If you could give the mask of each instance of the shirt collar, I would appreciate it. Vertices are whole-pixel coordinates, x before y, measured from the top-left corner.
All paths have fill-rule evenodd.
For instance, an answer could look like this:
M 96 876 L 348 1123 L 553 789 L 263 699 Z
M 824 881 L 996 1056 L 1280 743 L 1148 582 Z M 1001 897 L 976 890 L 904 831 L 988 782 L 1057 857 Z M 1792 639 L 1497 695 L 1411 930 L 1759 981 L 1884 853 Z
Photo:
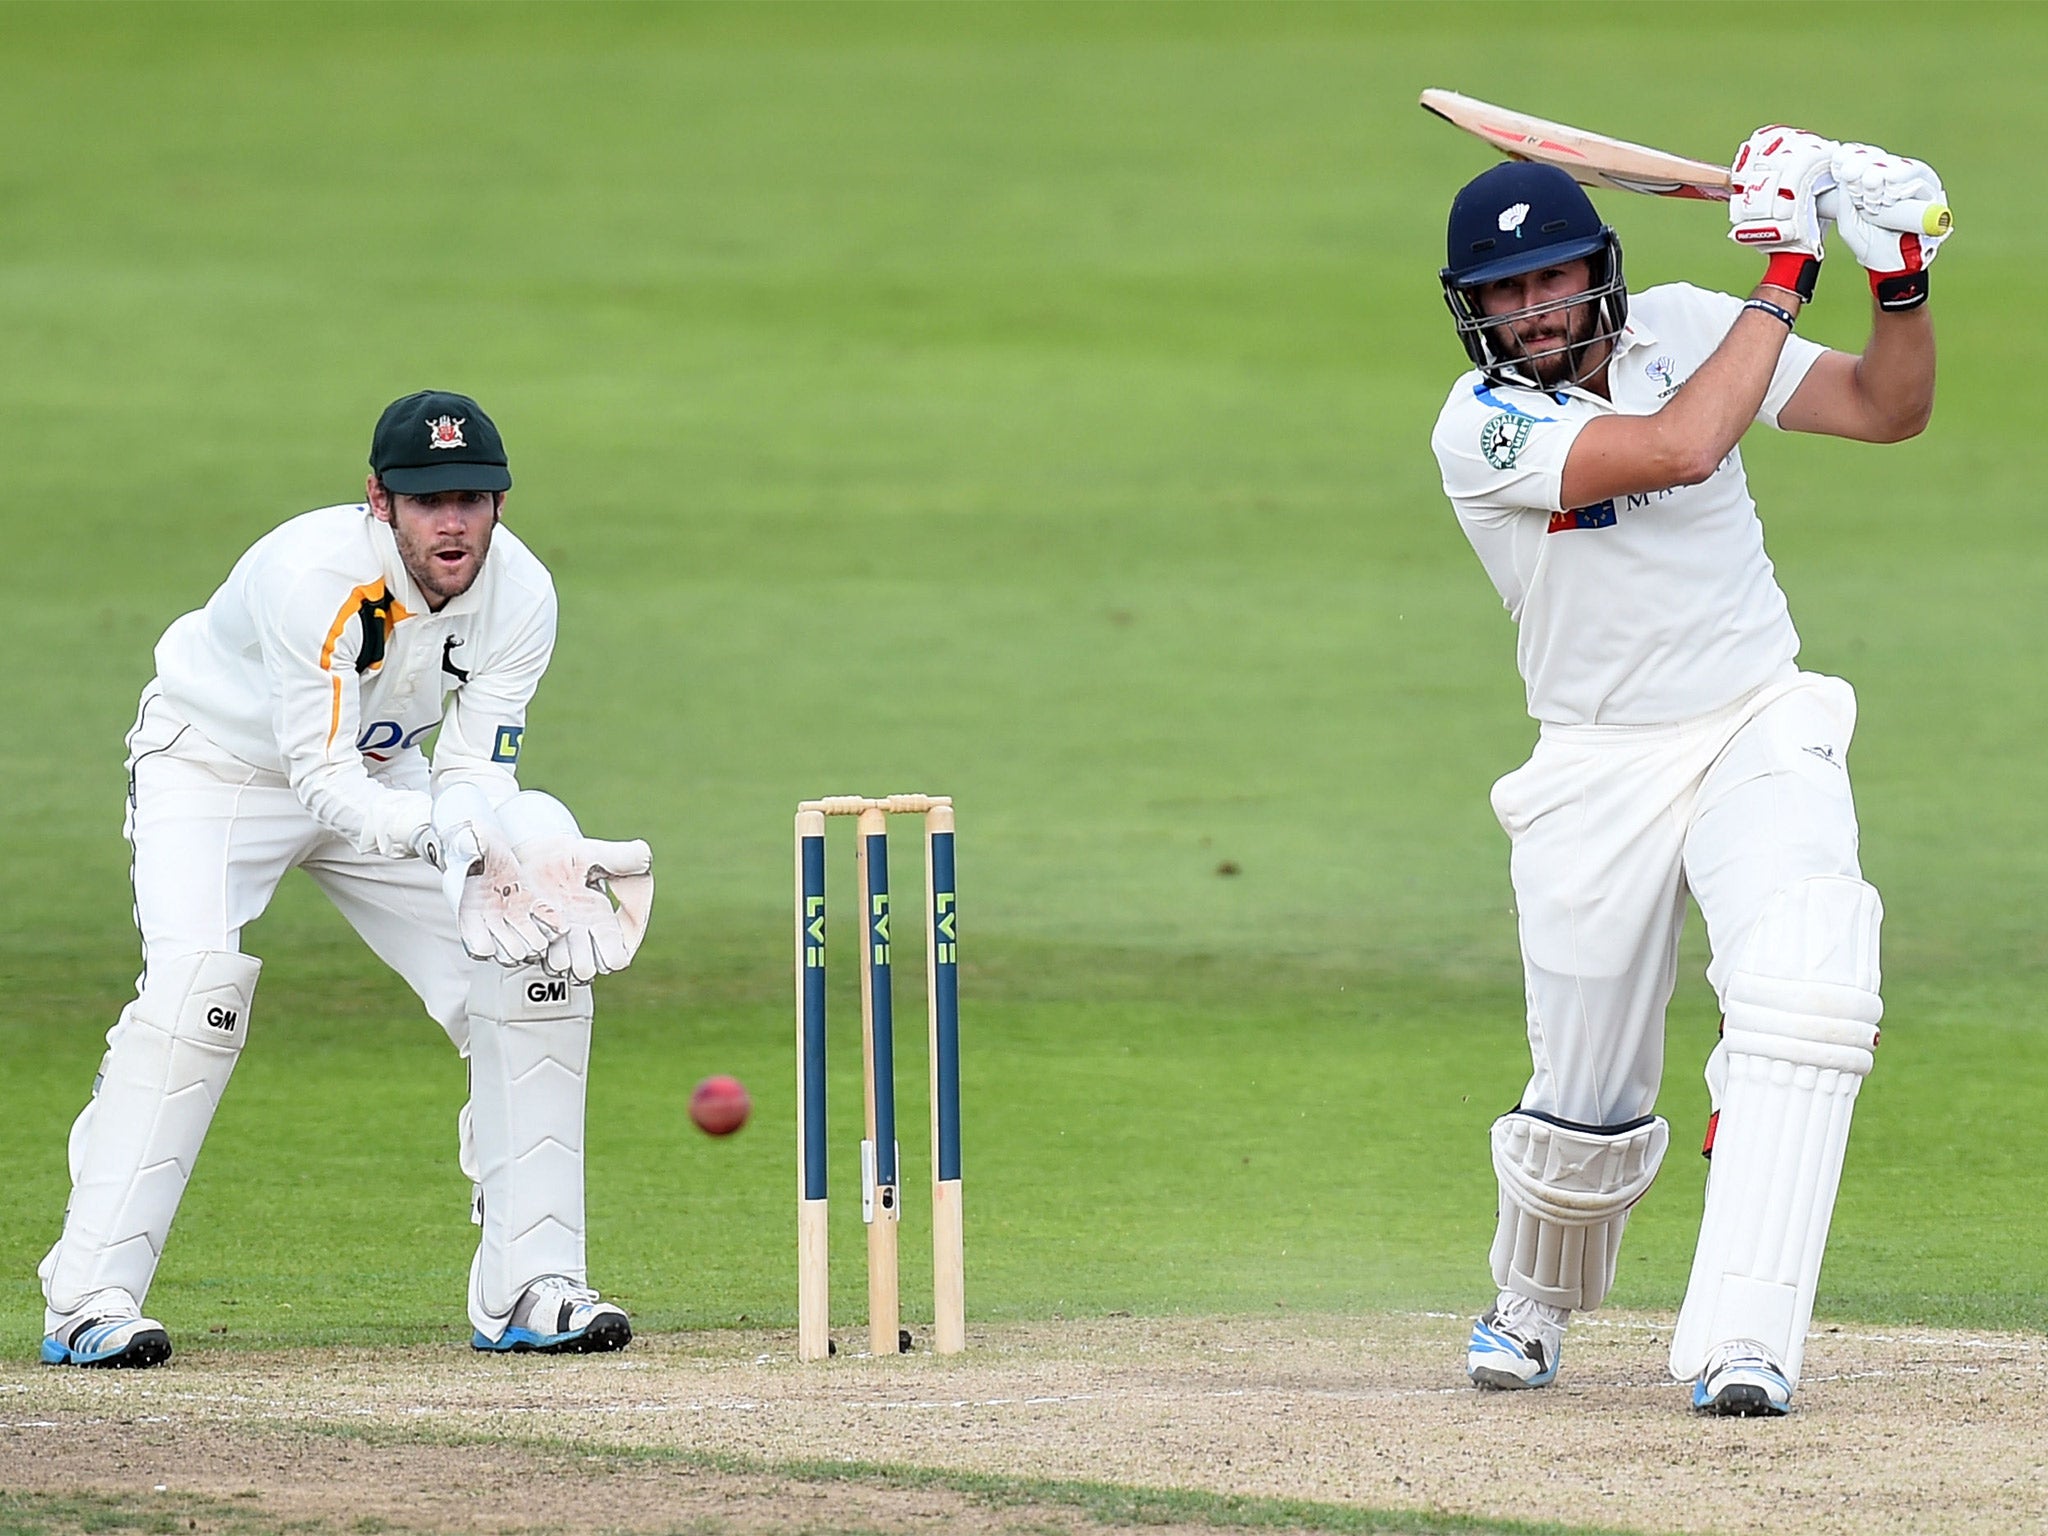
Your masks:
M 1625 323 L 1615 349 L 1617 354 L 1637 346 L 1654 345 L 1658 339 L 1655 333 L 1636 315 L 1632 315 Z
M 1613 347 L 1606 368 L 1611 392 L 1616 366 L 1625 354 L 1638 347 L 1651 346 L 1658 342 L 1655 332 L 1632 316 L 1625 324 Z M 1569 385 L 1556 393 L 1552 398 L 1576 398 L 1610 410 L 1614 408 L 1610 400 L 1580 386 Z

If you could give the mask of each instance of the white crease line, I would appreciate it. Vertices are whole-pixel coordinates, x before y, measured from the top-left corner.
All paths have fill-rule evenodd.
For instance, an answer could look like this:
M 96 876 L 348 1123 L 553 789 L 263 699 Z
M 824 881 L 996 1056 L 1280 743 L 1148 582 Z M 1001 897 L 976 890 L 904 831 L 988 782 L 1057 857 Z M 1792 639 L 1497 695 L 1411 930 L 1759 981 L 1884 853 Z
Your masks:
M 1041 1406 L 1103 1401 L 1119 1395 L 1111 1393 L 1085 1393 L 1023 1397 L 1003 1397 L 988 1399 L 940 1399 L 854 1401 L 845 1406 L 862 1411 L 882 1411 L 906 1409 L 960 1409 L 980 1407 Z
M 1169 1407 L 1194 1401 L 1241 1400 L 1278 1404 L 1293 1402 L 1353 1403 L 1467 1396 L 1470 1386 L 1460 1383 L 1421 1387 L 1297 1388 L 1266 1390 L 1238 1388 L 1172 1393 L 1143 1390 L 962 1399 L 852 1400 L 835 1406 L 854 1412 L 948 1411 L 1119 1402 Z M 412 1404 L 395 1411 L 414 1418 L 486 1418 L 495 1415 L 593 1416 L 751 1414 L 798 1405 L 795 1399 L 690 1400 L 678 1402 L 644 1401 L 629 1403 Z M 227 1407 L 234 1417 L 263 1420 L 374 1418 L 394 1412 L 390 1405 L 344 1408 L 239 1394 L 178 1393 L 178 1405 L 197 1415 Z M 1985 1374 L 1985 1364 L 1937 1359 L 1808 1376 L 1811 1384 Z M 1610 1384 L 1632 1391 L 1684 1386 L 1659 1378 L 1617 1381 Z M 1818 1335 L 1891 1343 L 1913 1343 L 1915 1335 Z M 1926 1343 L 1965 1343 L 1980 1349 L 2005 1348 L 2005 1341 L 1919 1338 Z M 60 1421 L 31 1420 L 0 1424 L 0 1428 L 31 1429 L 61 1428 Z M 1659 1325 L 1585 1319 L 1586 1325 L 1619 1328 L 1653 1328 Z M 129 1423 L 178 1423 L 176 1414 L 139 1415 Z M 2019 1359 L 1987 1362 L 1993 1369 L 2002 1364 L 2038 1370 L 2039 1362 Z M 2020 1354 L 2038 1353 L 2042 1347 L 2027 1342 Z M 74 1422 L 103 1423 L 103 1418 L 91 1417 Z
M 1957 1347 L 1980 1350 L 2012 1350 L 2019 1353 L 2040 1353 L 2048 1350 L 2048 1340 L 2014 1335 L 1987 1336 L 1958 1333 L 1943 1335 L 1921 1332 L 1850 1331 L 1835 1325 L 1826 1325 L 1808 1332 L 1807 1342 L 1847 1341 L 1909 1345 L 1919 1347 Z M 1626 1332 L 1671 1332 L 1676 1322 L 1612 1318 L 1581 1314 L 1572 1318 L 1571 1329 L 1608 1329 Z M 1435 1320 L 1461 1321 L 1467 1314 L 1428 1311 L 1413 1315 Z
M 958 1411 L 983 1408 L 1057 1406 L 1110 1402 L 1170 1407 L 1199 1401 L 1238 1400 L 1279 1403 L 1312 1401 L 1329 1402 L 1365 1402 L 1470 1394 L 1469 1384 L 1407 1389 L 1299 1389 L 1279 1391 L 1232 1389 L 1180 1393 L 1146 1392 L 1112 1392 L 976 1399 L 850 1400 L 833 1406 L 847 1412 Z M 504 1408 L 470 1405 L 456 1407 L 416 1405 L 404 1411 L 414 1416 L 488 1417 L 497 1414 L 549 1413 L 556 1416 L 730 1412 L 751 1413 L 796 1406 L 794 1400 L 766 1401 L 732 1400 L 720 1402 L 627 1405 L 541 1405 Z

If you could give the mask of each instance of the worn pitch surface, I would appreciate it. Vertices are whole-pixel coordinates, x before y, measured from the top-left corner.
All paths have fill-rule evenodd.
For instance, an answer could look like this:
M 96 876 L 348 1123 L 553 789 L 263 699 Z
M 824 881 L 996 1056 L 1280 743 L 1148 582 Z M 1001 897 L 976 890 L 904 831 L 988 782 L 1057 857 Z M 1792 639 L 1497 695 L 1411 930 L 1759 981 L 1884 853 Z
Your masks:
M 791 1463 L 837 1461 L 1307 1499 L 1328 1503 L 1659 1531 L 1919 1532 L 2036 1529 L 2048 1502 L 2048 1436 L 2037 1407 L 2048 1390 L 2048 1342 L 2030 1336 L 1829 1327 L 1812 1340 L 1797 1412 L 1786 1421 L 1700 1420 L 1663 1370 L 1669 1319 L 1635 1313 L 1573 1327 L 1558 1387 L 1535 1395 L 1478 1394 L 1460 1378 L 1463 1318 L 1409 1313 L 1378 1318 L 1120 1319 L 974 1330 L 965 1357 L 868 1360 L 849 1329 L 840 1360 L 799 1368 L 788 1334 L 717 1333 L 648 1337 L 620 1356 L 562 1359 L 480 1357 L 460 1350 L 187 1353 L 157 1373 L 92 1373 L 13 1365 L 0 1375 L 0 1481 L 17 1490 L 229 1497 L 279 1520 L 381 1521 L 416 1530 L 546 1529 L 1005 1528 L 1015 1520 L 955 1487 L 820 1479 Z

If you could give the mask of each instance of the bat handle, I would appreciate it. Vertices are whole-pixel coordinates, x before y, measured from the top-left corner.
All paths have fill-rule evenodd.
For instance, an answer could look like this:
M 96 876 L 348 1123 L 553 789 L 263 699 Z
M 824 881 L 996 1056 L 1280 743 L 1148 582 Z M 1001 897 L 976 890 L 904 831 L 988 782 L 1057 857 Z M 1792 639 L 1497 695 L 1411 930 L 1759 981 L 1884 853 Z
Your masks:
M 1868 222 L 1893 232 L 1932 235 L 1947 235 L 1953 226 L 1950 211 L 1946 204 L 1924 201 L 1900 201 L 1868 217 Z M 1841 195 L 1838 189 L 1831 188 L 1820 193 L 1816 201 L 1819 213 L 1823 218 L 1832 219 L 1836 216 L 1837 201 Z

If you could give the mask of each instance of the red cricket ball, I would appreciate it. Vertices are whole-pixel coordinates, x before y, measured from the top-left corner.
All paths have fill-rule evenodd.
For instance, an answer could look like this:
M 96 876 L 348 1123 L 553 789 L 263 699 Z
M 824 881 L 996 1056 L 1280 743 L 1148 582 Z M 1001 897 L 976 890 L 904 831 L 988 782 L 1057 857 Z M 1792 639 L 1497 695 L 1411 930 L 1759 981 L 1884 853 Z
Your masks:
M 726 1136 L 740 1129 L 750 1116 L 751 1100 L 744 1086 L 735 1077 L 720 1075 L 707 1078 L 695 1087 L 689 1101 L 689 1117 L 699 1129 L 712 1136 Z

